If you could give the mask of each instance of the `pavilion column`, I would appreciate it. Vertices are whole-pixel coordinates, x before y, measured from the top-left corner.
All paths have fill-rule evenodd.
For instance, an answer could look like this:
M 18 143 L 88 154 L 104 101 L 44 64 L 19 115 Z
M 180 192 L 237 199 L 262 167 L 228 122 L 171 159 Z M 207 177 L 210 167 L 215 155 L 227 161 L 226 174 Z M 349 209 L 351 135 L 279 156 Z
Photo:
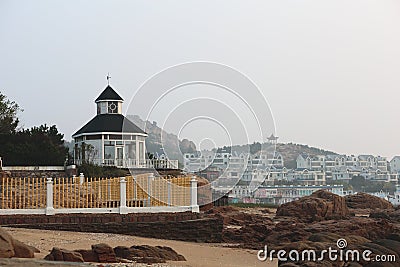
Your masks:
M 137 140 L 135 142 L 136 146 L 135 144 L 136 148 L 135 158 L 136 164 L 135 162 L 136 167 L 139 167 L 139 161 L 140 163 L 139 159 L 140 159 L 139 155 L 140 157 L 139 152 L 139 143 L 137 135 L 135 139 Z
M 100 152 L 101 158 L 99 164 L 102 165 L 104 163 L 105 159 L 105 154 L 104 139 L 104 134 L 101 134 L 102 137 L 101 142 L 101 154 Z

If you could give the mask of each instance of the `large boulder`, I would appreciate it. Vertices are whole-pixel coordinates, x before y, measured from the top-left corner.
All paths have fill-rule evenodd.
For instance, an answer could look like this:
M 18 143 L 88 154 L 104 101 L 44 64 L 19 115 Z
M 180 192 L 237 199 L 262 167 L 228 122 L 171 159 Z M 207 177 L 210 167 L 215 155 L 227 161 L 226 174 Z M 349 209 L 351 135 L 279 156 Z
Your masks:
M 295 217 L 302 221 L 316 221 L 334 219 L 340 219 L 348 217 L 350 214 L 349 210 L 346 205 L 344 198 L 338 195 L 329 192 L 324 190 L 318 190 L 311 195 L 299 199 L 282 205 L 277 209 L 276 216 L 282 216 Z
M 83 260 L 86 262 L 99 262 L 99 259 L 97 254 L 92 250 L 87 250 L 81 249 L 79 250 L 73 250 L 76 252 L 82 255 Z
M 14 248 L 13 245 L 13 239 L 10 234 L 9 234 L 4 230 L 0 228 L 0 258 L 10 258 L 14 256 L 15 254 Z
M 81 254 L 77 252 L 59 248 L 55 247 L 54 247 L 50 253 L 44 258 L 45 260 L 54 261 L 59 261 L 78 262 L 84 262 L 84 260 Z
M 116 255 L 112 247 L 106 244 L 103 243 L 101 244 L 92 245 L 92 250 L 96 255 L 97 253 L 98 261 L 100 262 L 109 263 L 113 263 L 117 262 Z
M 158 263 L 164 263 L 167 261 L 185 261 L 186 259 L 171 248 L 164 246 L 150 246 L 146 245 L 129 247 L 119 246 L 113 249 L 113 248 L 106 244 L 96 244 L 89 250 L 80 250 L 70 251 L 54 247 L 50 254 L 45 257 L 46 260 L 57 261 L 93 262 L 106 263 L 111 263 L 122 262 L 125 260 L 134 261 L 138 263 L 145 263 L 149 264 Z
M 392 204 L 388 201 L 379 197 L 364 193 L 358 193 L 353 195 L 349 195 L 345 197 L 345 201 L 348 208 L 355 209 L 381 209 L 394 210 L 394 208 Z
M 34 258 L 34 254 L 35 252 L 39 252 L 40 251 L 35 248 L 27 245 L 15 239 L 7 232 L 4 229 L 0 228 L 0 258 L 9 258 L 13 257 L 20 258 Z
M 14 257 L 23 258 L 34 258 L 34 252 L 39 252 L 37 249 L 27 245 L 15 239 L 13 239 L 13 245 L 15 254 Z
M 154 263 L 164 263 L 167 261 L 185 261 L 186 259 L 181 255 L 176 252 L 176 251 L 169 247 L 163 246 L 154 246 L 142 245 L 140 246 L 135 246 L 129 247 L 119 246 L 114 249 L 116 255 L 120 258 L 131 260 L 141 263 L 153 264 Z

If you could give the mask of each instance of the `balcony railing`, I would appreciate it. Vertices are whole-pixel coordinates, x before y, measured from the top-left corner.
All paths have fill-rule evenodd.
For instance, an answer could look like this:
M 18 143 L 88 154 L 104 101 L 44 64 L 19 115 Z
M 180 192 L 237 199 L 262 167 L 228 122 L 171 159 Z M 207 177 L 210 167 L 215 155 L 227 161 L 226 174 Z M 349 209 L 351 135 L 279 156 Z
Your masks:
M 91 159 L 87 162 L 94 164 L 102 166 L 113 166 L 121 168 L 142 168 L 173 169 L 178 169 L 178 160 L 158 159 L 148 159 L 144 160 L 126 159 Z M 82 160 L 75 160 L 75 164 L 79 165 L 82 164 Z

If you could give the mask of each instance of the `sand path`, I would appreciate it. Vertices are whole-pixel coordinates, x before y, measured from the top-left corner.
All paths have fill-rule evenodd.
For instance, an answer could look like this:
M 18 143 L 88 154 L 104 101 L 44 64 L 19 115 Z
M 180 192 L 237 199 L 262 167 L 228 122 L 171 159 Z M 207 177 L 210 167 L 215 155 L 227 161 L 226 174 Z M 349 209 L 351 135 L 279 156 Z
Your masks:
M 187 262 L 169 262 L 168 266 L 214 267 L 233 267 L 252 266 L 256 267 L 261 266 L 277 266 L 277 262 L 262 262 L 257 259 L 257 251 L 223 247 L 221 244 L 193 243 L 180 241 L 156 239 L 114 234 L 96 233 L 88 233 L 57 231 L 28 229 L 10 228 L 5 228 L 15 238 L 25 243 L 37 247 L 42 252 L 36 255 L 37 258 L 43 258 L 55 246 L 71 250 L 76 249 L 90 249 L 92 244 L 105 243 L 113 247 L 118 246 L 147 245 L 156 245 L 169 246 L 187 258 Z

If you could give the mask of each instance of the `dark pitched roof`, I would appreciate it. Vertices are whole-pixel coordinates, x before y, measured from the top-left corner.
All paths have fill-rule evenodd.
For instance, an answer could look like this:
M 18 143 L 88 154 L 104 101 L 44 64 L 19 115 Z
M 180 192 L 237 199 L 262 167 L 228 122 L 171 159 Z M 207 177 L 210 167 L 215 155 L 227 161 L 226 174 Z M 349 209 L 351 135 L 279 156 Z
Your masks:
M 107 132 L 124 133 L 139 133 L 146 134 L 145 132 L 127 118 L 120 114 L 100 114 L 96 116 L 73 135 L 73 137 L 80 134 L 87 133 Z
M 271 134 L 270 137 L 266 138 L 269 140 L 277 140 L 279 137 L 274 136 L 274 134 Z
M 112 87 L 108 85 L 100 95 L 95 101 L 96 102 L 102 100 L 118 100 L 123 101 L 123 100 L 113 88 L 110 88 Z

